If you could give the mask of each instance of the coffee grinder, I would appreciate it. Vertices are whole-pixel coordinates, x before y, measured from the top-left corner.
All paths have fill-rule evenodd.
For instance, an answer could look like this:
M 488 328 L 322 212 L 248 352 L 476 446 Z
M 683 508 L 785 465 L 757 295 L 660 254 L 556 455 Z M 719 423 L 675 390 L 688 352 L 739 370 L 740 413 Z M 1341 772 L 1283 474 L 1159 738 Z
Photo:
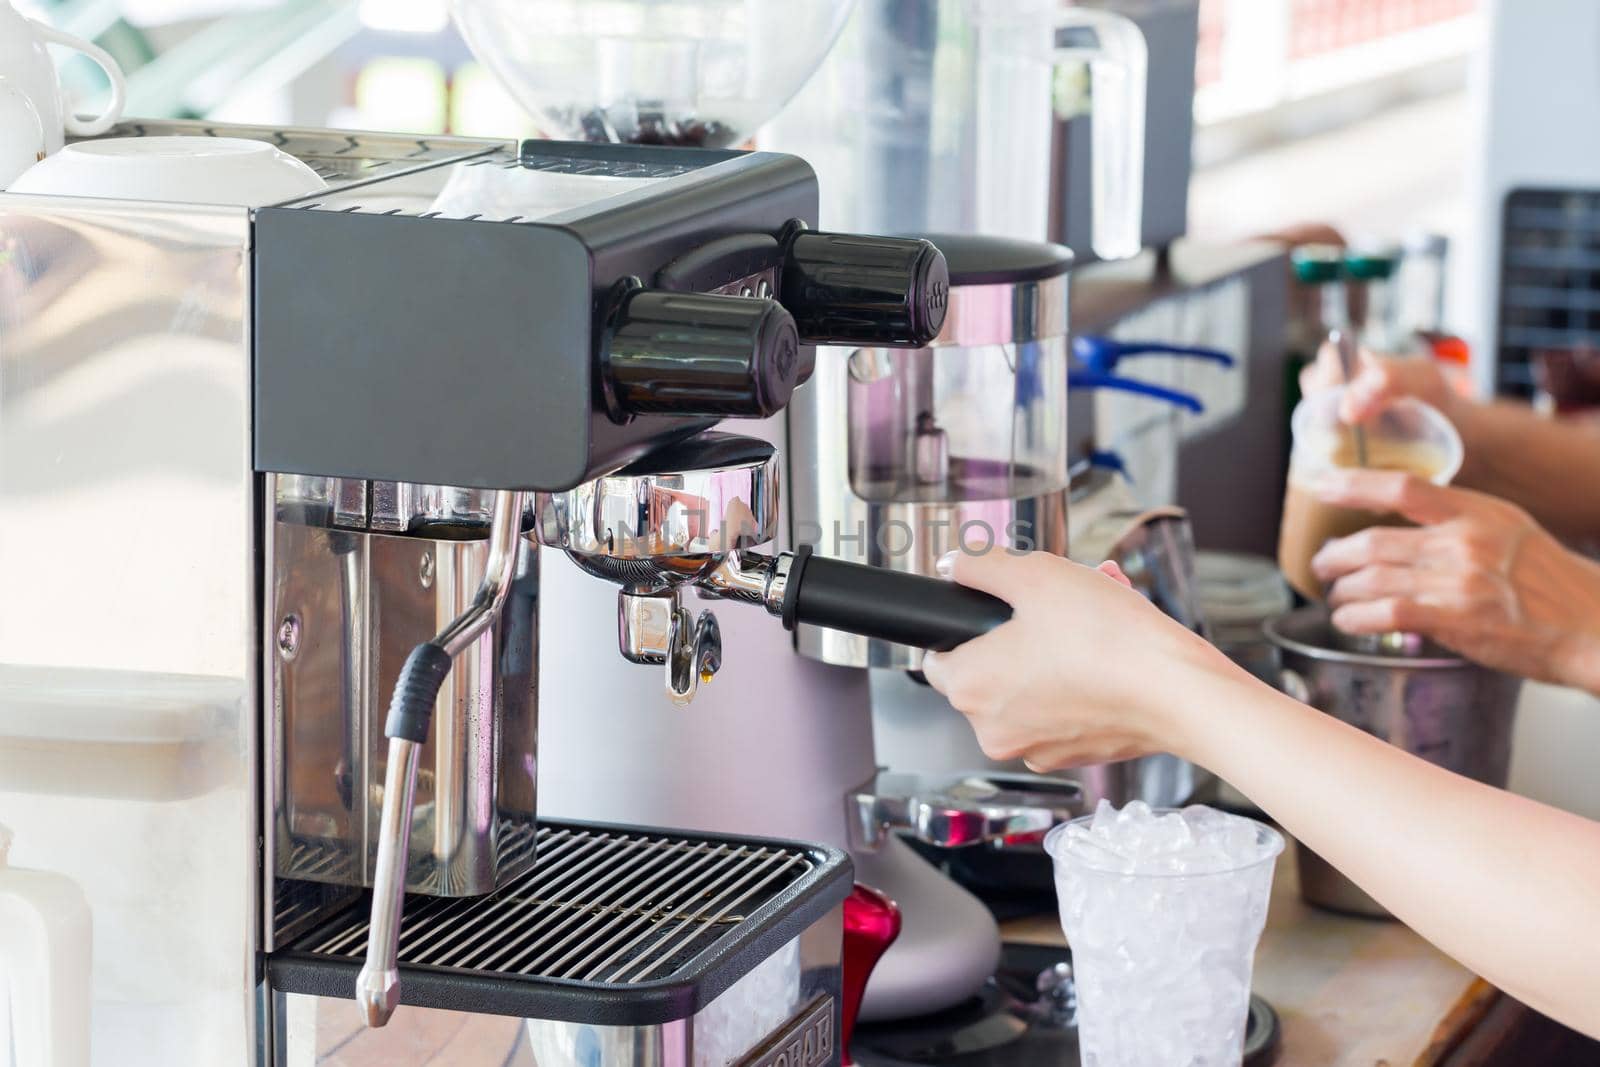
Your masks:
M 1183 402 L 1190 399 L 1086 364 L 1070 345 L 1069 284 L 1075 257 L 1045 240 L 1071 241 L 1079 261 L 1131 257 L 1182 234 L 1193 85 L 1195 4 L 863 0 L 820 71 L 763 133 L 763 143 L 802 154 L 828 179 L 823 198 L 830 215 L 868 222 L 868 229 L 926 235 L 945 251 L 952 269 L 951 312 L 944 333 L 924 352 L 823 349 L 812 383 L 799 392 L 788 416 L 798 519 L 829 553 L 928 575 L 944 551 L 1034 549 L 1066 555 L 1083 517 L 1105 509 L 1115 480 L 1097 466 L 1091 418 L 1082 418 L 1090 387 L 1132 389 Z M 877 792 L 943 797 L 1005 794 L 1043 811 L 1077 813 L 1103 795 L 1122 802 L 1138 794 L 1180 803 L 1192 793 L 1192 773 L 1166 757 L 1042 777 L 985 758 L 965 721 L 916 679 L 922 652 L 835 633 L 801 630 L 799 649 L 826 662 L 871 668 L 875 753 L 892 771 L 877 776 Z M 1038 843 L 1025 834 L 1001 835 L 971 849 L 901 830 L 917 847 L 949 870 L 1037 867 Z M 1188 544 L 1181 514 L 1156 520 L 1167 544 Z M 880 965 L 887 978 L 905 947 L 896 947 Z M 992 971 L 1000 947 L 991 927 L 987 957 Z M 903 943 L 922 934 L 909 913 Z M 868 1017 L 890 1017 L 873 1001 Z M 1137 559 L 1163 566 L 1153 552 Z

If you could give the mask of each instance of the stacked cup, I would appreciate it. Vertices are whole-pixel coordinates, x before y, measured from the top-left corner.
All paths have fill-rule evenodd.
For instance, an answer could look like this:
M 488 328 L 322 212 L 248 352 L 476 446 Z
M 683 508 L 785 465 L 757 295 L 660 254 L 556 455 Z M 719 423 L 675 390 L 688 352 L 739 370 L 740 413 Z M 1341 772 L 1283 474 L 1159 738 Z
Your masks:
M 4 188 L 31 166 L 63 147 L 65 136 L 97 136 L 106 132 L 120 118 L 126 97 L 126 83 L 120 68 L 108 53 L 89 42 L 21 16 L 6 0 L 0 0 L 0 188 Z M 98 118 L 80 119 L 64 96 L 46 44 L 57 44 L 84 54 L 102 67 L 110 81 L 112 96 Z

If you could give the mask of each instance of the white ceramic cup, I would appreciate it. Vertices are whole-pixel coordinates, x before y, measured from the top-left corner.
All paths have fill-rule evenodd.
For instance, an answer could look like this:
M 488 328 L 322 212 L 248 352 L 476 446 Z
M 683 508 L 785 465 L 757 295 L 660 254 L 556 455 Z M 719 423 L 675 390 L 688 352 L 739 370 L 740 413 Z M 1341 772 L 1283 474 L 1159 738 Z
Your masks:
M 326 189 L 326 184 L 308 165 L 266 142 L 239 138 L 192 136 L 158 136 L 91 140 L 73 143 L 34 165 L 10 185 L 9 192 L 70 196 L 255 207 L 297 199 Z
M 32 100 L 25 94 L 0 81 L 0 190 L 46 155 L 43 126 Z
M 24 168 L 63 147 L 65 136 L 92 137 L 105 133 L 121 116 L 126 98 L 126 80 L 114 59 L 96 45 L 20 15 L 7 0 L 0 0 L 0 188 L 6 187 Z M 46 48 L 52 43 L 83 53 L 105 70 L 112 91 L 107 106 L 97 117 L 83 118 L 76 115 L 72 104 L 64 99 L 56 68 Z

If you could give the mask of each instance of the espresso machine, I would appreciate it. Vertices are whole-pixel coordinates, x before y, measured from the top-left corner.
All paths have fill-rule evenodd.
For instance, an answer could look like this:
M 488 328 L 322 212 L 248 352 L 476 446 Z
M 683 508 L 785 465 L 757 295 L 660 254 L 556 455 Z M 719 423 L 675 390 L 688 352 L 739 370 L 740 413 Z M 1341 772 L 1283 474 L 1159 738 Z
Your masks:
M 793 656 L 788 630 L 816 625 L 916 647 L 950 648 L 1005 621 L 1007 605 L 950 583 L 766 544 L 783 539 L 782 458 L 759 434 L 813 371 L 813 344 L 918 348 L 940 333 L 950 296 L 945 258 L 928 241 L 816 232 L 816 183 L 804 162 L 775 154 L 557 142 L 505 142 L 128 121 L 111 134 L 264 140 L 315 169 L 327 189 L 292 202 L 243 207 L 0 193 L 0 530 L 0 565 L 15 605 L 0 627 L 0 806 L 17 839 L 10 860 L 76 882 L 93 913 L 92 1063 L 313 1064 L 335 1053 L 424 1058 L 440 1027 L 465 1035 L 447 1061 L 501 1063 L 519 1047 L 547 1062 L 837 1063 L 842 1042 L 841 917 L 852 865 L 824 833 L 793 841 L 549 819 L 544 792 L 557 761 L 541 726 L 572 714 L 552 689 L 551 622 L 577 630 L 557 565 L 598 586 L 583 593 L 606 617 L 589 684 L 638 679 L 655 698 L 638 711 L 664 729 L 703 738 L 700 707 L 730 674 L 814 670 L 864 694 L 861 676 Z M 816 699 L 803 709 L 814 720 L 866 715 Z M 790 753 L 769 751 L 762 769 L 779 792 Z M 730 418 L 753 420 L 758 437 L 710 432 Z M 707 794 L 734 768 L 700 763 Z M 783 646 L 775 662 L 748 656 L 762 641 Z M 695 594 L 729 603 L 715 613 L 686 603 Z

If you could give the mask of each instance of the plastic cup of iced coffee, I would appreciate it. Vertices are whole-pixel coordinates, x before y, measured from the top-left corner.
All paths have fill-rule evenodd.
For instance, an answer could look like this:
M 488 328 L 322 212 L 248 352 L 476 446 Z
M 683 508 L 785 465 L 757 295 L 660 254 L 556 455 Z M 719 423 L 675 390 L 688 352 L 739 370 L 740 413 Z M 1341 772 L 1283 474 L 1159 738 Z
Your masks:
M 1297 406 L 1291 418 L 1293 445 L 1279 541 L 1279 565 L 1290 585 L 1310 600 L 1322 600 L 1324 591 L 1311 569 L 1311 560 L 1328 540 L 1347 536 L 1374 525 L 1402 525 L 1406 522 L 1398 515 L 1334 506 L 1321 501 L 1314 490 L 1318 479 L 1331 469 L 1361 467 L 1359 448 L 1354 431 L 1339 419 L 1339 408 L 1346 389 L 1337 387 L 1308 396 Z M 1448 485 L 1460 469 L 1464 453 L 1460 436 L 1447 418 L 1435 408 L 1414 399 L 1404 398 L 1392 402 L 1381 414 L 1361 427 L 1365 437 L 1367 469 L 1410 472 L 1440 485 Z
M 1070 947 L 1077 994 L 1080 1058 L 1085 1067 L 1116 1067 L 1133 1064 L 1238 1064 L 1242 1062 L 1255 950 L 1265 923 L 1276 858 L 1285 846 L 1282 836 L 1261 822 L 1202 806 L 1163 811 L 1133 800 L 1119 812 L 1103 799 L 1095 813 L 1054 828 L 1044 842 L 1053 860 L 1061 922 Z

